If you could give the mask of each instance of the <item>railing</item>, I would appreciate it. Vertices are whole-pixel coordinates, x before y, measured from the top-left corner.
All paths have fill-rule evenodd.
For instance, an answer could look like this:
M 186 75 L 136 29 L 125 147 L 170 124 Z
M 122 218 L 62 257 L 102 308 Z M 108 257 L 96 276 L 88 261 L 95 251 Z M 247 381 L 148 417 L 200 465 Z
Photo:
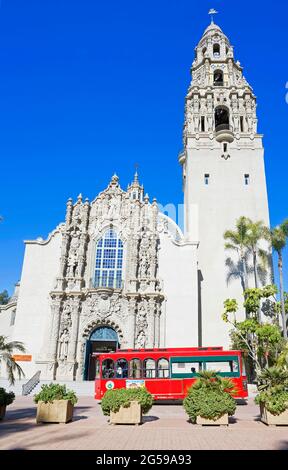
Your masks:
M 224 130 L 230 130 L 232 133 L 232 126 L 231 126 L 228 124 L 225 123 L 223 124 L 218 125 L 215 129 L 216 133 Z
M 29 395 L 30 393 L 40 381 L 40 377 L 41 371 L 37 371 L 29 380 L 27 383 L 22 385 L 22 395 L 25 396 Z
M 124 285 L 124 281 L 122 280 L 116 279 L 114 278 L 113 280 L 108 278 L 96 278 L 98 279 L 93 278 L 95 279 L 90 279 L 90 288 L 94 288 L 95 289 L 99 288 L 116 289 L 123 289 Z

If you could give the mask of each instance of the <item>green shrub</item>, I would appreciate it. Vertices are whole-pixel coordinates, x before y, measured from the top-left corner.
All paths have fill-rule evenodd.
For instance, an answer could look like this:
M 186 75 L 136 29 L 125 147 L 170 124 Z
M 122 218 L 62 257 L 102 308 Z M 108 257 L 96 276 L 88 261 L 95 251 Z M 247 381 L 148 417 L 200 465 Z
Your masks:
M 5 389 L 0 387 L 0 406 L 7 406 L 13 403 L 13 402 L 15 398 L 15 394 L 12 392 L 6 392 L 6 390 Z
M 260 405 L 265 406 L 270 413 L 274 415 L 279 415 L 283 412 L 288 409 L 288 371 L 280 367 L 270 367 L 272 368 L 263 369 L 257 378 L 258 380 L 258 388 L 259 394 L 255 398 L 255 402 Z
M 129 407 L 132 401 L 137 401 L 141 405 L 142 413 L 145 414 L 150 410 L 153 404 L 153 396 L 149 393 L 145 387 L 141 387 L 139 388 L 134 388 L 128 389 L 122 388 L 120 389 L 108 390 L 103 397 L 101 401 L 101 407 L 104 415 L 109 415 L 111 411 L 115 412 L 119 411 L 121 406 L 125 407 Z
M 236 401 L 231 395 L 234 391 L 234 385 L 230 380 L 221 378 L 215 371 L 206 371 L 198 374 L 199 378 L 192 387 L 188 390 L 188 394 L 183 403 L 184 408 L 193 424 L 196 422 L 197 416 L 215 421 L 228 412 L 229 417 L 235 413 L 236 407 Z
M 40 392 L 34 396 L 34 400 L 37 404 L 39 400 L 49 404 L 55 400 L 70 400 L 74 406 L 78 401 L 75 393 L 73 390 L 66 390 L 66 385 L 63 385 L 50 383 L 49 385 L 42 385 Z

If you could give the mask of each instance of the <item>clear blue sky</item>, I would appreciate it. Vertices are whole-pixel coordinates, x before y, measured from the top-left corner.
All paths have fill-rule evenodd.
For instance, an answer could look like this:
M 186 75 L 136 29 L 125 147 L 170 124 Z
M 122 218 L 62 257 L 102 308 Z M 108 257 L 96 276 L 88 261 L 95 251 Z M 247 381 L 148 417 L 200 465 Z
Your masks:
M 0 213 L 6 218 L 0 226 L 0 290 L 7 288 L 11 294 L 13 283 L 20 278 L 25 239 L 44 238 L 64 219 L 66 200 L 70 197 L 76 198 L 79 192 L 91 200 L 107 186 L 112 174 L 116 171 L 124 188 L 132 178 L 136 161 L 147 192 L 163 204 L 182 202 L 181 170 L 177 162 L 177 154 L 181 149 L 184 99 L 190 79 L 189 70 L 193 59 L 194 49 L 209 21 L 207 11 L 212 7 L 220 11 L 217 21 L 234 45 L 236 57 L 244 67 L 245 75 L 258 97 L 259 130 L 265 134 L 267 180 L 272 224 L 277 224 L 288 215 L 287 179 L 288 169 L 286 146 L 288 106 L 285 100 L 287 76 L 287 1 L 281 0 L 268 5 L 259 0 L 235 2 L 220 0 L 148 0 L 142 1 L 122 0 L 0 0 L 0 154 L 1 158 Z

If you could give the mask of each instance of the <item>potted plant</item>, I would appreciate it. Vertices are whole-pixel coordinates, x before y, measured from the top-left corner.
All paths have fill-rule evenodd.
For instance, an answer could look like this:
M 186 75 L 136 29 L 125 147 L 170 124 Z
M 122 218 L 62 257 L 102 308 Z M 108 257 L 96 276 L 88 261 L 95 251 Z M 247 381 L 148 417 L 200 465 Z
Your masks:
M 64 385 L 50 383 L 49 385 L 42 385 L 40 392 L 34 396 L 34 400 L 37 404 L 37 411 L 36 422 L 49 422 L 66 423 L 72 420 L 74 405 L 78 402 L 75 392 L 71 390 L 66 390 L 66 386 Z
M 230 395 L 235 392 L 234 385 L 231 380 L 222 378 L 214 371 L 203 371 L 198 374 L 198 379 L 188 391 L 187 397 L 184 399 L 183 404 L 191 422 L 195 424 L 208 425 L 228 425 L 228 416 L 232 416 L 235 412 L 236 408 L 236 400 Z
M 260 405 L 261 421 L 268 425 L 288 425 L 288 370 L 280 367 L 273 367 L 262 370 L 258 375 L 258 388 L 259 394 L 255 397 L 255 402 Z
M 104 415 L 110 415 L 110 424 L 142 424 L 142 414 L 146 414 L 151 409 L 153 402 L 153 397 L 144 386 L 138 388 L 133 388 L 125 389 L 125 388 L 109 390 L 105 393 L 101 402 L 101 407 Z
M 15 394 L 12 392 L 6 392 L 6 390 L 5 389 L 0 387 L 0 420 L 3 420 L 4 417 L 6 412 L 6 406 L 10 405 L 14 401 L 15 397 Z

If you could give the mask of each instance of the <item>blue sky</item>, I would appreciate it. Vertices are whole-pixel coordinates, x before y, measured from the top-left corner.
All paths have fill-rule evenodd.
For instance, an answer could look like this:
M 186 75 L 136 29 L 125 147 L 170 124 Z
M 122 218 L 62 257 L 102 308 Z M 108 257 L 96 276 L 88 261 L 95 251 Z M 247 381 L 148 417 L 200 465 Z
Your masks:
M 287 180 L 288 167 L 286 146 L 288 106 L 285 100 L 287 77 L 287 1 L 278 0 L 275 8 L 269 7 L 259 0 L 236 2 L 225 0 L 160 0 L 137 2 L 130 0 L 117 1 L 79 0 L 2 0 L 0 8 L 0 153 L 1 163 L 0 212 L 5 218 L 0 227 L 0 290 L 7 288 L 11 294 L 14 283 L 20 278 L 25 239 L 44 238 L 64 219 L 67 197 L 75 199 L 80 192 L 91 200 L 106 187 L 113 173 L 117 172 L 124 189 L 133 177 L 135 163 L 139 163 L 139 171 L 147 192 L 163 204 L 182 202 L 181 170 L 176 160 L 181 149 L 184 99 L 190 79 L 189 70 L 193 59 L 194 49 L 209 21 L 207 11 L 213 7 L 220 11 L 217 21 L 234 45 L 236 57 L 244 67 L 244 73 L 258 97 L 259 130 L 265 134 L 266 164 L 271 220 L 274 226 L 288 216 Z M 286 252 L 285 259 L 288 270 L 288 256 Z

